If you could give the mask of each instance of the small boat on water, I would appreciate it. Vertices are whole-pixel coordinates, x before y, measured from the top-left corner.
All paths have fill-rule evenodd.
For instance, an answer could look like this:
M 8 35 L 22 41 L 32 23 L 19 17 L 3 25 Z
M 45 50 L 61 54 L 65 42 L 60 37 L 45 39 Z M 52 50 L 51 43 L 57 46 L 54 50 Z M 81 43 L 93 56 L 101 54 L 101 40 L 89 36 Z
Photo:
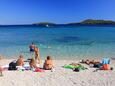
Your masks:
M 47 27 L 49 27 L 48 23 L 46 26 Z

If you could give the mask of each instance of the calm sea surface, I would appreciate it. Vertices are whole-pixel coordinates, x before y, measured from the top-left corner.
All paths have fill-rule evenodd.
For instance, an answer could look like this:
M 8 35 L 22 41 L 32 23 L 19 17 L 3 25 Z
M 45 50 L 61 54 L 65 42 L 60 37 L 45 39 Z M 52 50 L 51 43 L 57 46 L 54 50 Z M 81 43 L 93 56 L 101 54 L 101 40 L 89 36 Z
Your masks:
M 55 59 L 69 59 L 88 58 L 94 58 L 111 57 L 115 57 L 115 27 L 101 26 L 102 27 L 96 26 L 86 26 L 68 27 L 60 27 L 50 28 L 30 26 L 3 26 L 5 27 L 0 27 L 0 55 L 2 55 L 8 58 L 18 57 L 19 54 L 24 55 L 25 58 L 28 58 L 33 57 L 33 54 L 30 54 L 29 51 L 29 43 L 30 45 L 32 41 L 33 42 L 39 47 L 40 51 L 40 56 L 44 59 L 48 55 L 52 56 Z

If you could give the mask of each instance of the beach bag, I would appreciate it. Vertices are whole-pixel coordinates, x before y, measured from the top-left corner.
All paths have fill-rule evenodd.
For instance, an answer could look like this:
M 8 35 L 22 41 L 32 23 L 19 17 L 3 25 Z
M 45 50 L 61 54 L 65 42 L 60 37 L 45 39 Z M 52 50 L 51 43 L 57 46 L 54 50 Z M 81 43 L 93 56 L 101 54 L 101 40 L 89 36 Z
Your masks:
M 102 70 L 109 70 L 110 68 L 109 64 L 105 64 L 102 66 Z
M 9 62 L 9 66 L 8 70 L 17 70 L 16 65 L 16 63 L 15 62 L 11 62 L 10 64 Z

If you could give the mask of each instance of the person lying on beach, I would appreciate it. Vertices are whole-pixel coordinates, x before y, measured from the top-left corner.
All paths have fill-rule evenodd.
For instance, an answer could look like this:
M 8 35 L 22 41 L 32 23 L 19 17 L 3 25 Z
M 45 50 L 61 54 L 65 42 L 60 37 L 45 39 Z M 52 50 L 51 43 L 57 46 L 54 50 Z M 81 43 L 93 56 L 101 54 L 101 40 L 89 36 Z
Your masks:
M 64 68 L 71 69 L 75 72 L 80 72 L 78 71 L 83 70 L 88 69 L 82 65 L 78 63 L 70 63 L 72 64 L 67 64 L 63 66 Z
M 98 68 L 102 66 L 102 63 L 98 61 L 94 60 L 90 60 L 88 59 L 86 60 L 82 60 L 81 64 L 82 63 L 84 63 L 90 66 L 92 66 Z
M 81 64 L 77 63 L 72 63 L 68 65 L 77 66 L 81 66 Z
M 19 66 L 24 66 L 24 59 L 22 55 L 20 55 L 18 60 L 16 61 L 16 65 Z
M 35 57 L 36 63 L 40 64 L 41 63 L 40 54 L 39 56 L 39 51 L 38 47 L 35 47 L 35 52 L 34 50 L 35 54 Z
M 52 58 L 49 56 L 47 56 L 47 59 L 46 59 L 44 64 L 43 67 L 45 70 L 52 70 L 53 68 L 54 67 Z
M 92 60 L 86 59 L 88 60 L 82 60 L 81 64 L 82 63 L 88 64 L 87 65 L 100 63 L 99 61 Z

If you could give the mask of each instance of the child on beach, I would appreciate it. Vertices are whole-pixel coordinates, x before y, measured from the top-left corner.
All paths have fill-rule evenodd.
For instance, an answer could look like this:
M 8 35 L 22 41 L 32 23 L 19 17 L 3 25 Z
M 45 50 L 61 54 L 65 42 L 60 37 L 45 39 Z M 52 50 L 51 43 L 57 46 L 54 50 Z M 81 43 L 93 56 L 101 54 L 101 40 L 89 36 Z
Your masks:
M 44 64 L 43 67 L 45 70 L 52 70 L 53 68 L 54 67 L 52 58 L 49 56 L 47 56 L 47 59 L 46 59 Z

